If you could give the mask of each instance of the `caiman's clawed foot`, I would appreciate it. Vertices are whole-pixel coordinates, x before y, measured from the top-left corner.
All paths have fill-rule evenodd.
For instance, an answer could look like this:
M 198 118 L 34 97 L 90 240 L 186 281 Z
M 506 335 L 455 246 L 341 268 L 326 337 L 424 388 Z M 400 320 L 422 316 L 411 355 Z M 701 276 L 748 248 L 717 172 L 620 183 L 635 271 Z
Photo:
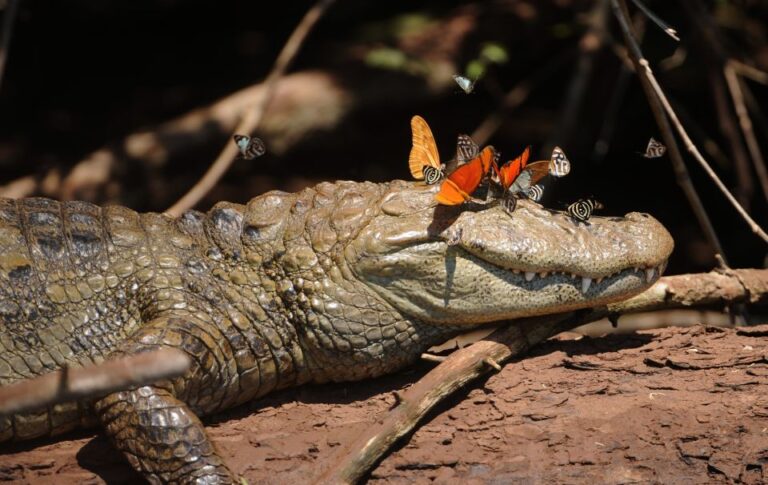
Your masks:
M 214 446 L 207 436 L 200 420 L 185 404 L 175 398 L 167 391 L 149 386 L 145 386 L 132 391 L 114 393 L 98 401 L 95 407 L 96 412 L 107 433 L 116 447 L 125 455 L 132 466 L 146 478 L 154 483 L 228 484 L 234 481 L 233 476 L 216 451 Z

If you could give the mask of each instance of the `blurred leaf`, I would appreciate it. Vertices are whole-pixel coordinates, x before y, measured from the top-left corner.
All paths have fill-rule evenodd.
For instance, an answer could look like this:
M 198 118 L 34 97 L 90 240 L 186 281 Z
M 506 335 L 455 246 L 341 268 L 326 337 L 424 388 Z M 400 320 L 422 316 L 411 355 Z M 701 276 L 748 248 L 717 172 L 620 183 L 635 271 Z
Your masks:
M 486 63 L 480 60 L 475 59 L 469 62 L 466 68 L 466 77 L 472 80 L 477 80 L 485 74 L 486 70 Z
M 404 70 L 408 61 L 406 54 L 397 49 L 386 47 L 372 49 L 366 56 L 365 59 L 366 64 L 374 67 L 392 70 Z
M 506 50 L 502 45 L 495 43 L 487 43 L 483 45 L 480 53 L 480 57 L 486 60 L 491 63 L 499 64 L 503 64 L 507 62 L 509 58 L 508 54 Z

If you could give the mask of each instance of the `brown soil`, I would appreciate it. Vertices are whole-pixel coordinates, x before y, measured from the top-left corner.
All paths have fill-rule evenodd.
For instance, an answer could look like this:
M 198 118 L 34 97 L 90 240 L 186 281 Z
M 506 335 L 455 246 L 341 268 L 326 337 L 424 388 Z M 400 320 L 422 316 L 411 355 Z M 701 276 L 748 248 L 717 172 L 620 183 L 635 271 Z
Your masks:
M 504 370 L 447 402 L 402 447 L 389 455 L 370 476 L 369 483 L 626 483 L 768 483 L 768 326 L 725 330 L 698 326 L 686 329 L 674 328 L 590 339 L 567 334 L 538 347 L 531 355 L 505 366 Z M 396 402 L 392 392 L 418 379 L 430 367 L 421 363 L 417 368 L 381 379 L 345 385 L 308 386 L 283 392 L 214 418 L 208 430 L 234 471 L 243 475 L 249 483 L 305 483 L 333 462 L 337 448 L 365 429 Z M 139 480 L 102 436 L 83 433 L 66 441 L 33 443 L 4 449 L 0 459 L 0 478 L 27 484 L 128 483 Z

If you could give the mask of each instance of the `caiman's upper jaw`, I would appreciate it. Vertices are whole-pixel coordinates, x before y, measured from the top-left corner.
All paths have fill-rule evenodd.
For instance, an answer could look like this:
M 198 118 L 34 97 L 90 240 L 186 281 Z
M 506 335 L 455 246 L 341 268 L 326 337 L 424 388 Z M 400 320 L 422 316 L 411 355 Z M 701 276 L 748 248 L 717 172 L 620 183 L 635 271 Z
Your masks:
M 439 235 L 448 245 L 456 245 L 483 260 L 516 273 L 522 273 L 527 281 L 554 273 L 584 280 L 585 292 L 591 281 L 598 283 L 625 270 L 643 273 L 648 283 L 654 281 L 663 271 L 673 246 L 672 240 L 663 226 L 647 214 L 631 213 L 623 217 L 593 217 L 586 223 L 577 222 L 565 213 L 551 211 L 529 201 L 520 201 L 513 215 L 499 214 L 502 208 L 463 213 Z
M 661 275 L 673 246 L 672 238 L 659 222 L 646 214 L 632 213 L 622 218 L 593 217 L 588 224 L 578 223 L 565 214 L 547 210 L 532 202 L 521 200 L 511 215 L 497 205 L 485 208 L 456 208 L 434 207 L 434 187 L 396 183 L 384 201 L 381 211 L 346 248 L 345 258 L 358 279 L 365 282 L 403 313 L 435 323 L 476 323 L 565 311 L 600 305 L 627 298 L 647 288 Z

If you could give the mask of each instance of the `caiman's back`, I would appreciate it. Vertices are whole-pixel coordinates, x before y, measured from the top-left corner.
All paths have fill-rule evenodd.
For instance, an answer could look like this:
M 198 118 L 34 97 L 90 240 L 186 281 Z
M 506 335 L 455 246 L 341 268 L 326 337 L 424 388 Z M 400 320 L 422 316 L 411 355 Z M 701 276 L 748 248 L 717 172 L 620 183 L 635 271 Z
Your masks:
M 47 199 L 35 198 L 22 200 L 0 199 L 0 386 L 53 371 L 65 365 L 82 365 L 104 360 L 118 344 L 139 327 L 144 313 L 151 310 L 140 294 L 149 290 L 144 284 L 158 277 L 156 270 L 162 263 L 156 256 L 158 242 L 172 238 L 183 239 L 169 218 L 158 214 L 141 215 L 122 207 L 99 207 L 85 202 L 59 202 Z M 52 412 L 0 420 L 0 441 L 11 438 L 23 439 L 46 434 L 58 434 L 79 425 L 89 414 L 82 402 L 57 405 Z M 157 232 L 165 232 L 166 238 L 153 238 L 147 223 Z M 187 237 L 184 245 L 189 252 L 194 244 Z

